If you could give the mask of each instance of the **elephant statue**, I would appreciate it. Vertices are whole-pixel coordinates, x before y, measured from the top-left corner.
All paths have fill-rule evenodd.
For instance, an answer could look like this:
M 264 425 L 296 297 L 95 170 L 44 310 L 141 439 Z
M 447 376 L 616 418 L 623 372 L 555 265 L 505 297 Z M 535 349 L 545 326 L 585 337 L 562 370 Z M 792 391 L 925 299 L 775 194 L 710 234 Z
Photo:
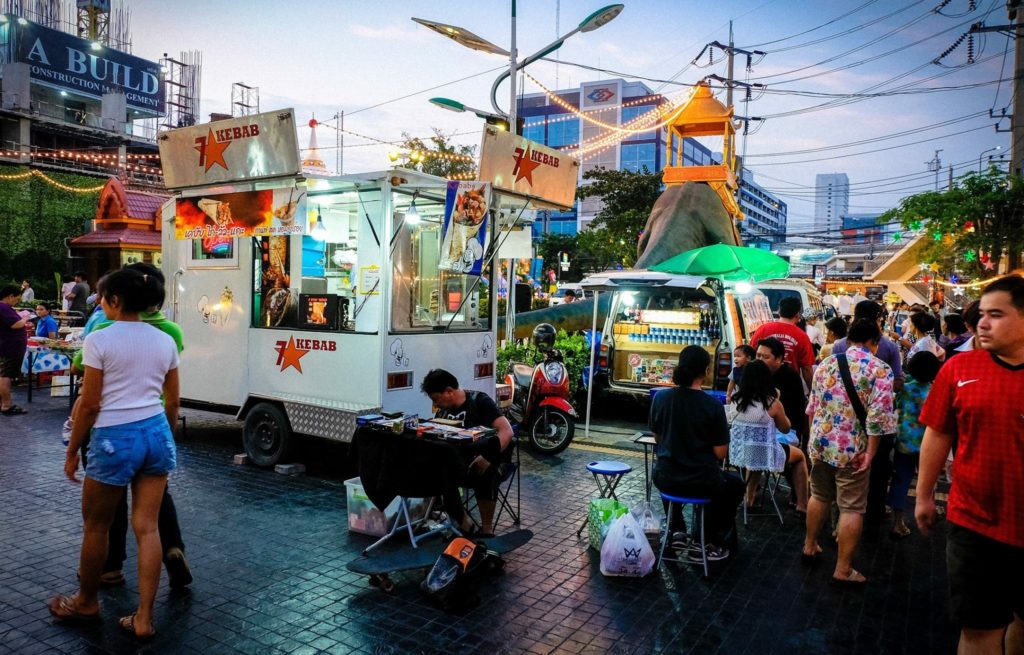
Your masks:
M 647 269 L 676 255 L 695 248 L 722 243 L 733 245 L 741 245 L 737 229 L 733 220 L 726 211 L 719 196 L 708 184 L 701 182 L 689 182 L 667 187 L 655 202 L 638 245 L 638 259 L 634 265 L 634 269 Z

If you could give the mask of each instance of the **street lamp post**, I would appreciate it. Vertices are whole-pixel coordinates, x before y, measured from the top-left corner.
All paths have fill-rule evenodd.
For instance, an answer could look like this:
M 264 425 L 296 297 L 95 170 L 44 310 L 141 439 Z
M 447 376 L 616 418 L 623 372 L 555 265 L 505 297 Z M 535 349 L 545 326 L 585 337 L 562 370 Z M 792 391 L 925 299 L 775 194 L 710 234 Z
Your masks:
M 1001 146 L 996 146 L 985 150 L 979 155 L 978 162 L 978 174 L 982 173 L 982 160 L 984 155 L 989 152 L 997 151 L 1001 150 Z
M 615 18 L 625 7 L 621 4 L 614 4 L 603 7 L 587 16 L 571 31 L 521 61 L 517 61 L 517 48 L 516 41 L 517 0 L 511 0 L 511 28 L 510 49 L 507 51 L 463 28 L 414 17 L 412 20 L 471 49 L 510 57 L 508 70 L 498 76 L 491 88 L 491 103 L 497 114 L 508 117 L 509 131 L 518 135 L 516 78 L 517 72 L 561 47 L 565 40 L 577 33 L 585 33 L 598 29 Z M 514 290 L 515 262 L 510 259 L 508 275 L 508 287 L 505 338 L 508 343 L 514 340 L 515 322 L 515 295 Z M 443 98 L 431 99 L 434 104 L 453 111 L 471 111 L 482 118 L 488 118 L 489 114 Z M 497 102 L 497 89 L 505 78 L 510 79 L 510 100 L 508 113 L 503 112 Z

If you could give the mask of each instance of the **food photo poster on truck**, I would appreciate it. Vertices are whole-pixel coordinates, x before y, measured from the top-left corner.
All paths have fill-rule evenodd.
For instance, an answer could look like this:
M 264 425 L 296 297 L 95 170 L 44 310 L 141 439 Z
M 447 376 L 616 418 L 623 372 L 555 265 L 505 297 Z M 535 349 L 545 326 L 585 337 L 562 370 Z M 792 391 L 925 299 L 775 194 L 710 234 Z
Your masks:
M 486 251 L 487 223 L 491 198 L 491 184 L 481 182 L 466 182 L 450 181 L 447 185 L 447 190 L 441 254 L 439 269 L 451 271 L 477 276 L 481 274 L 484 256 Z
M 175 232 L 178 240 L 275 236 L 283 236 L 306 233 L 306 191 L 295 188 L 279 189 L 207 195 L 176 199 Z

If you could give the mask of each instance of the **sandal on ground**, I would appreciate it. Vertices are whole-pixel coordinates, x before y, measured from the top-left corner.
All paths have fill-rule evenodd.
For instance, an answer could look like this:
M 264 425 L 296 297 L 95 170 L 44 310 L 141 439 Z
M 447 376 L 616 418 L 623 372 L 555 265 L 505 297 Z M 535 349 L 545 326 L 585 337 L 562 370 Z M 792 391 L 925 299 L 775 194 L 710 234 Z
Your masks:
M 157 633 L 154 627 L 148 634 L 139 634 L 136 630 L 134 621 L 135 621 L 136 614 L 134 613 L 119 619 L 119 625 L 121 629 L 133 635 L 138 641 L 147 641 L 156 636 Z
M 834 574 L 830 582 L 836 586 L 854 588 L 862 588 L 867 584 L 867 579 L 860 573 L 854 569 L 851 568 L 848 574 L 843 577 L 835 577 Z
M 51 600 L 48 607 L 52 616 L 61 621 L 93 621 L 100 619 L 100 612 L 88 613 L 82 612 L 78 607 L 75 596 L 70 596 L 58 595 Z
M 816 545 L 815 550 L 813 554 L 809 554 L 805 552 L 801 552 L 801 560 L 802 564 L 807 565 L 813 565 L 817 563 L 823 550 L 820 545 Z
M 900 540 L 904 539 L 912 534 L 912 532 L 910 528 L 904 524 L 899 526 L 892 529 L 889 534 L 890 538 L 896 540 Z
M 0 414 L 7 416 L 20 415 L 27 414 L 27 410 L 24 409 L 17 405 L 13 405 L 5 410 L 0 410 Z

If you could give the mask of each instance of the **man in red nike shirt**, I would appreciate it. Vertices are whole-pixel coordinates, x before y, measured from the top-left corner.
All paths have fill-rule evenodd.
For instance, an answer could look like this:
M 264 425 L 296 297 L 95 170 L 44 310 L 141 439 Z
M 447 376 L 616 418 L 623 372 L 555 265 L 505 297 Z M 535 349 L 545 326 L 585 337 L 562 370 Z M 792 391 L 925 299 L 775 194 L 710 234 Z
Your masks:
M 919 527 L 925 534 L 936 521 L 935 484 L 955 437 L 958 442 L 947 514 L 950 524 L 947 540 L 947 561 L 953 618 L 961 625 L 959 653 L 1024 654 L 1024 277 L 1011 274 L 986 286 L 981 298 L 975 350 L 955 356 L 940 370 L 918 419 L 927 427 L 921 450 L 915 514 Z
M 760 340 L 772 337 L 782 342 L 785 348 L 785 362 L 802 375 L 808 389 L 812 380 L 812 368 L 816 357 L 808 334 L 798 326 L 803 305 L 798 297 L 787 296 L 779 301 L 779 320 L 766 323 L 757 329 L 751 339 L 751 346 L 756 349 Z

